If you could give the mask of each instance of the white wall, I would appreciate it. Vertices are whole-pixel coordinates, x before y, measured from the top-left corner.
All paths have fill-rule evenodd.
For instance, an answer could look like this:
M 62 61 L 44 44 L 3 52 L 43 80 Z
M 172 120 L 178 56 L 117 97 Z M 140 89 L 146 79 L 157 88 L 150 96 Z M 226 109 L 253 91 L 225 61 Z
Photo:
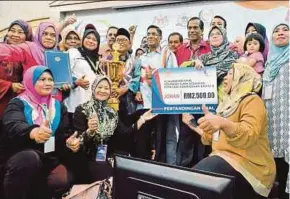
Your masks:
M 4 29 L 5 28 L 10 25 L 11 22 L 17 19 L 21 19 L 29 21 L 30 20 L 41 18 L 45 18 L 50 17 L 56 20 L 58 20 L 58 13 L 54 13 L 50 11 L 49 6 L 49 2 L 51 1 L 0 1 L 0 17 L 1 21 L 0 26 L 0 30 Z
M 89 23 L 93 23 L 103 37 L 102 39 L 103 43 L 105 39 L 104 37 L 108 26 L 113 25 L 120 27 L 128 28 L 130 25 L 137 24 L 138 26 L 136 34 L 136 38 L 134 41 L 134 49 L 139 45 L 142 38 L 146 33 L 146 29 L 150 24 L 155 24 L 162 28 L 164 34 L 164 40 L 166 40 L 168 35 L 173 31 L 177 31 L 181 33 L 187 38 L 186 24 L 183 24 L 183 26 L 177 25 L 180 21 L 181 17 L 185 17 L 185 21 L 191 17 L 196 16 L 202 17 L 205 23 L 205 37 L 207 40 L 207 36 L 210 20 L 216 14 L 223 16 L 228 22 L 228 37 L 230 41 L 239 35 L 244 35 L 244 30 L 248 22 L 258 22 L 264 25 L 267 29 L 267 34 L 269 35 L 274 25 L 279 22 L 284 21 L 288 10 L 284 5 L 276 8 L 265 10 L 256 10 L 245 8 L 234 2 L 211 1 L 207 2 L 202 2 L 193 2 L 177 5 L 164 5 L 156 7 L 135 8 L 116 10 L 92 10 L 78 11 L 74 12 L 78 18 L 78 27 L 81 31 L 85 24 Z M 159 16 L 160 21 L 156 20 Z

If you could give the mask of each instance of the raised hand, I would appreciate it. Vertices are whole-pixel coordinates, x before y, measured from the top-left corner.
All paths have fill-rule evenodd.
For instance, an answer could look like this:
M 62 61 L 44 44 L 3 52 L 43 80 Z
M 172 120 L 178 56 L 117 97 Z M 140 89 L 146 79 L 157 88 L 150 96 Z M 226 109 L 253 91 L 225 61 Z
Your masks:
M 129 34 L 131 35 L 135 35 L 136 29 L 137 29 L 137 25 L 134 25 L 130 26 L 128 30 L 129 30 Z
M 141 92 L 137 92 L 135 98 L 136 101 L 138 102 L 142 102 L 143 100 Z
M 74 152 L 77 152 L 79 150 L 80 146 L 80 140 L 81 139 L 77 138 L 77 133 L 78 135 L 77 130 L 75 133 L 66 140 L 66 146 Z
M 24 86 L 20 83 L 12 83 L 11 87 L 14 93 L 20 94 L 21 93 L 25 90 Z
M 157 116 L 157 114 L 153 114 L 152 111 L 152 109 L 151 109 L 147 111 L 140 117 L 144 117 L 142 118 L 146 121 L 145 122 L 150 120 Z
M 204 67 L 203 63 L 199 60 L 198 59 L 193 62 L 194 63 L 194 67 L 197 69 L 200 69 Z
M 77 20 L 77 18 L 75 14 L 73 14 L 65 18 L 64 22 L 64 26 L 67 26 L 76 22 Z
M 198 120 L 199 128 L 208 133 L 214 133 L 220 129 L 221 128 L 222 120 L 222 119 L 224 119 L 219 116 L 212 114 L 214 113 L 209 112 L 205 105 L 202 105 L 202 109 L 205 116 L 203 117 Z
M 41 127 L 35 128 L 33 129 L 30 134 L 30 138 L 34 140 L 38 143 L 45 143 L 51 136 L 52 131 L 51 130 L 49 126 L 49 122 L 48 120 L 44 120 L 40 126 Z
M 191 114 L 182 114 L 182 119 L 183 123 L 188 124 L 186 125 L 190 125 L 190 121 L 194 118 Z
M 93 117 L 88 120 L 88 130 L 91 134 L 92 133 L 96 131 L 97 131 L 98 127 L 98 120 L 97 116 Z
M 62 91 L 66 91 L 71 89 L 71 85 L 67 84 L 64 84 L 62 85 L 60 90 Z
M 84 75 L 82 78 L 76 80 L 76 85 L 80 86 L 85 89 L 88 89 L 90 84 L 90 83 L 86 78 Z

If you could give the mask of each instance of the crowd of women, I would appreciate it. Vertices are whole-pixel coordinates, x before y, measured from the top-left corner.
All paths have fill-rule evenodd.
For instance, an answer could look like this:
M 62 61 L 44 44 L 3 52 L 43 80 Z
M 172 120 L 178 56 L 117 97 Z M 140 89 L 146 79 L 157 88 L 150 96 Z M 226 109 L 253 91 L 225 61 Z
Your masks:
M 97 27 L 88 23 L 81 34 L 74 29 L 75 15 L 58 24 L 42 21 L 34 34 L 28 22 L 21 20 L 12 21 L 4 40 L 0 46 L 0 197 L 6 199 L 59 198 L 75 184 L 86 184 L 112 176 L 113 154 L 118 153 L 165 163 L 234 176 L 236 180 L 235 198 L 268 198 L 275 181 L 279 183 L 279 198 L 289 198 L 289 78 L 289 24 L 280 22 L 271 30 L 270 41 L 268 41 L 265 27 L 258 23 L 249 23 L 245 28 L 244 36 L 239 36 L 232 42 L 228 42 L 226 20 L 220 16 L 215 16 L 212 20 L 207 40 L 203 38 L 204 23 L 197 17 L 190 18 L 187 24 L 188 41 L 183 41 L 183 36 L 176 31 L 168 36 L 168 46 L 161 48 L 162 30 L 154 25 L 149 26 L 139 49 L 132 49 L 136 27 L 131 27 L 127 30 L 123 28 L 109 27 L 106 36 L 107 44 L 101 46 Z M 209 112 L 203 105 L 203 115 L 184 114 L 180 115 L 157 115 L 152 113 L 151 106 L 152 93 L 151 84 L 152 72 L 156 69 L 164 67 L 193 67 L 197 70 L 209 66 L 214 66 L 217 70 L 218 95 L 219 99 L 216 114 Z M 54 76 L 49 68 L 45 66 L 45 50 L 67 51 L 69 55 L 74 85 L 63 84 L 61 88 L 54 88 Z M 119 44 L 118 53 L 119 57 L 125 64 L 125 75 L 117 90 L 112 88 L 112 82 L 102 69 L 105 64 L 113 59 L 113 43 Z M 111 96 L 117 97 L 120 102 L 120 110 L 114 110 L 107 104 Z M 195 126 L 193 119 L 197 122 Z

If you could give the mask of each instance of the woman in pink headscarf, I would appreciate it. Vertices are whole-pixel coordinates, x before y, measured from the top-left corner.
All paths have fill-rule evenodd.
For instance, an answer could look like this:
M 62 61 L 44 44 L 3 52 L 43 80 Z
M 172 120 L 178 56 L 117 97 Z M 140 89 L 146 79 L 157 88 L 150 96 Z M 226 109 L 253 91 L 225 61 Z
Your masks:
M 0 107 L 0 132 L 2 132 L 2 117 L 5 109 L 9 101 L 18 94 L 24 91 L 24 87 L 22 83 L 23 74 L 26 70 L 32 66 L 40 64 L 43 65 L 44 63 L 44 49 L 56 49 L 58 34 L 54 25 L 54 24 L 47 22 L 40 23 L 34 38 L 32 40 L 32 35 L 31 28 L 26 21 L 19 20 L 15 20 L 11 25 L 8 31 L 6 38 L 6 43 L 0 43 L 0 98 L 1 102 Z
M 20 62 L 22 64 L 24 72 L 32 66 L 37 65 L 44 65 L 45 62 L 44 53 L 45 50 L 57 50 L 58 37 L 58 33 L 56 28 L 54 24 L 49 22 L 40 23 L 36 32 L 33 39 L 33 42 L 25 41 L 27 42 L 17 45 L 11 45 L 0 43 L 0 61 L 16 62 Z
M 36 66 L 28 69 L 24 75 L 24 83 L 25 91 L 17 97 L 10 101 L 5 111 L 3 118 L 3 131 L 0 140 L 0 169 L 4 175 L 0 174 L 0 182 L 3 182 L 3 188 L 6 199 L 25 198 L 50 199 L 53 197 L 60 197 L 63 193 L 69 189 L 72 180 L 71 176 L 62 162 L 60 157 L 66 156 L 75 150 L 74 145 L 68 145 L 69 140 L 72 144 L 76 135 L 70 136 L 69 129 L 69 124 L 66 109 L 61 103 L 53 98 L 51 94 L 54 86 L 54 82 L 52 74 L 49 68 L 44 66 Z

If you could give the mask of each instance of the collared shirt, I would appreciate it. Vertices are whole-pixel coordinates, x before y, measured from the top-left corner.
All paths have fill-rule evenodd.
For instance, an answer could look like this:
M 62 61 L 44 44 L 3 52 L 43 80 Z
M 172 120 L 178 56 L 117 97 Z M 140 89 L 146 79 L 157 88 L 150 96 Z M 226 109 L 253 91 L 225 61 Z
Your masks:
M 141 108 L 151 108 L 152 95 L 151 82 L 146 79 L 146 70 L 149 66 L 153 69 L 157 69 L 166 67 L 171 68 L 176 67 L 177 63 L 176 59 L 174 55 L 171 51 L 163 50 L 159 47 L 156 51 L 152 52 L 145 53 L 138 59 L 136 61 L 133 77 L 129 84 L 129 88 L 132 92 L 137 93 L 135 92 L 140 91 L 142 95 L 143 99 L 143 107 Z
M 196 48 L 195 50 L 191 48 L 191 43 L 185 44 L 184 44 L 177 49 L 176 55 L 178 66 L 180 66 L 183 62 L 195 59 L 200 56 L 209 52 L 210 52 L 210 47 L 209 43 L 203 40 L 200 40 L 197 50 Z

